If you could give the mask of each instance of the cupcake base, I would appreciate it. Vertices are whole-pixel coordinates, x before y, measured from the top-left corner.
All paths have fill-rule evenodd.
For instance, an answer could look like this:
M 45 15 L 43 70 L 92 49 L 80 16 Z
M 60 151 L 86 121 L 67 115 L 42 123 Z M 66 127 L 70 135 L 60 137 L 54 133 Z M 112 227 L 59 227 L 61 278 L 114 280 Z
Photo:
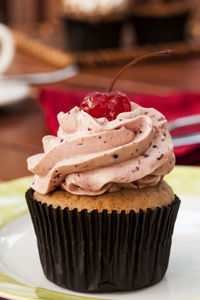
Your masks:
M 122 26 L 123 26 L 123 21 L 121 20 L 98 22 L 91 22 L 84 20 L 70 19 L 72 18 L 65 17 L 63 20 L 65 28 L 67 35 L 67 46 L 70 51 L 86 51 L 91 50 L 111 48 L 115 48 L 119 47 L 120 43 Z
M 157 17 L 147 17 L 135 16 L 131 19 L 134 25 L 138 44 L 142 45 L 146 44 L 167 43 L 165 42 L 183 41 L 185 38 L 185 26 L 188 19 L 188 14 L 186 13 L 180 16 L 162 17 L 163 18 Z
M 26 198 L 36 234 L 40 258 L 44 273 L 47 278 L 58 285 L 71 290 L 82 292 L 107 292 L 132 290 L 152 285 L 160 281 L 163 277 L 167 269 L 169 259 L 172 237 L 174 226 L 180 203 L 178 197 L 169 205 L 153 210 L 149 209 L 144 213 L 141 209 L 138 214 L 132 211 L 126 214 L 125 211 L 119 213 L 115 211 L 109 213 L 105 210 L 101 212 L 95 210 L 89 213 L 86 209 L 81 211 L 57 208 L 43 204 L 33 198 L 34 189 L 29 189 L 26 194 Z
M 183 2 L 178 1 L 178 2 L 148 4 L 144 5 L 139 5 L 135 7 L 133 12 L 131 20 L 134 26 L 137 40 L 138 44 L 151 44 L 172 42 L 177 41 L 181 41 L 185 39 L 185 29 L 190 13 L 187 2 L 183 1 Z

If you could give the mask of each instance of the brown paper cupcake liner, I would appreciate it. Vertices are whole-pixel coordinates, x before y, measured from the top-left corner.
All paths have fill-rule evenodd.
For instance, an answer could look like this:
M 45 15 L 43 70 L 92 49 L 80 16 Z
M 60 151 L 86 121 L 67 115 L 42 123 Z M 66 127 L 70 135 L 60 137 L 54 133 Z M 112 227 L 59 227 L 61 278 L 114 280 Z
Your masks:
M 34 190 L 30 188 L 25 195 L 32 219 L 37 239 L 40 258 L 44 273 L 49 280 L 65 288 L 76 291 L 89 292 L 108 292 L 115 291 L 132 290 L 152 285 L 161 280 L 165 274 L 168 264 L 174 226 L 180 203 L 178 197 L 169 205 L 153 210 L 148 208 L 146 212 L 140 210 L 138 214 L 131 210 L 127 215 L 124 210 L 119 213 L 115 211 L 109 213 L 105 210 L 101 212 L 95 210 L 89 213 L 86 209 L 81 211 L 57 208 L 56 209 L 33 199 Z
M 67 17 L 63 18 L 63 22 L 67 36 L 67 45 L 69 50 L 73 52 L 74 51 L 89 51 L 100 49 L 111 49 L 120 47 L 121 34 L 124 23 L 124 20 L 113 20 L 101 22 L 92 22 L 84 20 L 79 20 Z

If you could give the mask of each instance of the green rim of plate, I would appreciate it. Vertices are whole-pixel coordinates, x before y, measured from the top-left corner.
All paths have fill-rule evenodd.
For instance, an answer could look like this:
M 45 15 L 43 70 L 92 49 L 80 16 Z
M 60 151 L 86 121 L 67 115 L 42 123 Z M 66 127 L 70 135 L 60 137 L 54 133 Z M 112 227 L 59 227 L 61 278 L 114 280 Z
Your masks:
M 25 192 L 30 185 L 31 179 L 33 177 L 26 177 L 22 178 L 3 183 L 0 184 L 0 228 L 1 228 L 11 221 L 20 216 L 24 215 L 28 211 L 24 196 Z M 41 288 L 30 286 L 22 283 L 10 277 L 4 273 L 0 270 L 0 295 L 5 297 L 9 299 L 23 299 L 58 300 L 95 300 L 100 298 L 97 298 L 73 295 L 62 293 L 56 292 L 49 290 Z M 200 168 L 196 167 L 177 166 L 170 174 L 165 177 L 166 181 L 171 185 L 174 190 L 176 194 L 200 195 L 199 183 L 200 173 Z

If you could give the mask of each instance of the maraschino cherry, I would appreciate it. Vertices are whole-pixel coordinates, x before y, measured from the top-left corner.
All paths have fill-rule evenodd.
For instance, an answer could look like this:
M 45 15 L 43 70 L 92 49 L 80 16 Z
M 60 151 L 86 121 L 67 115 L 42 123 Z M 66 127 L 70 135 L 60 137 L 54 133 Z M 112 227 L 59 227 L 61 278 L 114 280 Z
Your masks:
M 125 93 L 116 90 L 112 90 L 114 85 L 119 77 L 130 67 L 134 65 L 138 62 L 146 58 L 157 56 L 165 56 L 170 55 L 174 52 L 171 50 L 165 50 L 161 51 L 155 52 L 149 54 L 145 54 L 133 60 L 125 66 L 117 73 L 112 82 L 109 88 L 106 92 L 92 92 L 85 96 L 83 100 L 80 105 L 80 108 L 95 118 L 105 117 L 110 121 L 116 119 L 119 113 L 131 111 L 131 103 L 129 97 Z
M 104 92 L 104 93 L 95 91 L 97 92 L 92 92 L 87 95 L 84 99 L 80 106 L 80 108 L 95 118 L 105 117 L 106 118 L 110 121 L 116 119 L 117 115 L 122 112 L 126 112 L 131 111 L 131 104 L 129 99 L 127 95 L 119 91 Z

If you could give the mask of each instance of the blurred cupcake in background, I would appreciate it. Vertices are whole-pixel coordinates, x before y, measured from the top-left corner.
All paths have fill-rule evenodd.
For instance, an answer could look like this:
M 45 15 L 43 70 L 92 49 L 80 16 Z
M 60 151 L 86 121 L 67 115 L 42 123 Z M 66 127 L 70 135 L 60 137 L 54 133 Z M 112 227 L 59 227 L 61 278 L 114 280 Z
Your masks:
M 136 37 L 138 44 L 148 44 L 163 43 L 177 41 L 181 41 L 186 39 L 186 28 L 187 22 L 189 18 L 190 12 L 188 1 L 184 0 L 132 0 L 131 16 L 131 20 L 134 26 L 135 30 Z
M 130 0 L 84 0 L 86 1 L 78 0 L 63 0 L 63 19 L 66 30 L 67 36 L 67 45 L 69 50 L 74 51 L 84 51 L 97 49 L 112 48 L 116 48 L 120 46 L 121 33 L 124 22 L 127 18 L 129 8 Z

